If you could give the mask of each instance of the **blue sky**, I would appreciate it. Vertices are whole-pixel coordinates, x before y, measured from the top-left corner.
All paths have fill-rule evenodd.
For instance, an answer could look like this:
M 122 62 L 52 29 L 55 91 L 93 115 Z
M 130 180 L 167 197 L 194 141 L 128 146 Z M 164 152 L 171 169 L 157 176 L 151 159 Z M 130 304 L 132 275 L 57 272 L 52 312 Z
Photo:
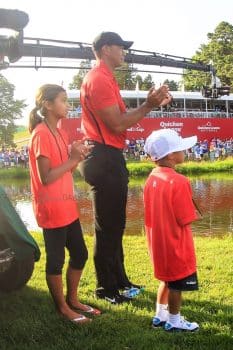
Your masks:
M 93 38 L 101 31 L 116 31 L 126 40 L 133 40 L 135 49 L 145 50 L 171 54 L 179 56 L 191 57 L 202 44 L 207 42 L 207 33 L 212 32 L 221 21 L 226 21 L 233 24 L 233 0 L 192 0 L 168 0 L 164 1 L 146 0 L 139 2 L 132 0 L 101 0 L 97 1 L 93 0 L 86 1 L 70 0 L 60 2 L 55 0 L 40 1 L 22 0 L 0 0 L 0 8 L 16 8 L 29 13 L 30 21 L 24 31 L 24 36 L 87 42 L 92 42 Z M 28 110 L 34 107 L 33 102 L 36 89 L 43 83 L 59 83 L 63 81 L 66 88 L 71 81 L 76 71 L 66 70 L 42 70 L 36 71 L 32 69 L 9 69 L 1 72 L 5 77 L 16 86 L 15 97 L 25 99 L 29 106 L 25 111 L 25 117 L 21 122 L 26 124 Z M 158 85 L 167 78 L 179 80 L 179 76 L 167 75 L 154 75 L 154 80 Z M 161 71 L 168 71 L 166 67 L 162 67 Z M 159 71 L 159 67 L 154 67 Z

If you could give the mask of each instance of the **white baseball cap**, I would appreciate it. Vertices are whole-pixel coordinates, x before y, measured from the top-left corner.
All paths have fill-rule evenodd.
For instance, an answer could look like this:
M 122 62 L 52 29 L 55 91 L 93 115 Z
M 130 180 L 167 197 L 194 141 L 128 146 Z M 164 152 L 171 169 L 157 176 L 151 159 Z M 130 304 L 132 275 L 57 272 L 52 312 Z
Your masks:
M 194 146 L 197 142 L 197 136 L 193 136 L 185 138 L 180 137 L 177 132 L 171 129 L 158 129 L 160 130 L 153 131 L 148 137 L 145 142 L 144 151 L 151 156 L 152 160 L 156 161 L 162 158 L 171 153 L 185 150 L 190 148 Z

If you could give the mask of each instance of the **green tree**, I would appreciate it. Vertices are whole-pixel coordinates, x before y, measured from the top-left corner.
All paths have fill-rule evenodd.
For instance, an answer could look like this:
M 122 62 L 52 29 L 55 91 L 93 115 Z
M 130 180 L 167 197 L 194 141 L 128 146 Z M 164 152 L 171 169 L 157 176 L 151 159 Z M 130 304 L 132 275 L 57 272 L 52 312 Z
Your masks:
M 120 69 L 116 71 L 115 72 L 115 76 L 118 82 L 119 86 L 121 90 L 135 90 L 138 84 L 139 91 L 140 90 L 149 90 L 154 84 L 153 79 L 152 81 L 152 76 L 149 74 L 143 79 L 141 75 L 131 71 L 129 64 L 125 63 L 121 71 Z
M 7 79 L 0 74 L 0 107 L 1 105 L 0 112 L 0 145 L 9 146 L 14 146 L 13 137 L 14 137 L 14 133 L 16 129 L 15 120 L 22 118 L 22 111 L 26 106 L 23 100 L 18 100 L 14 99 L 14 92 L 15 88 L 13 84 L 9 83 Z
M 134 90 L 136 85 L 135 74 L 130 68 L 129 64 L 128 63 L 124 63 L 120 69 L 116 70 L 115 70 L 114 74 L 119 86 L 121 90 Z
M 124 64 L 120 69 L 115 71 L 114 74 L 119 85 L 120 89 L 127 90 L 131 90 L 135 88 L 136 81 L 135 80 L 134 76 L 130 70 L 128 63 L 124 63 Z M 82 82 L 84 77 L 90 69 L 91 67 L 91 61 L 89 60 L 85 60 L 80 63 L 81 70 L 80 68 L 78 72 L 73 78 L 73 80 L 71 84 L 69 84 L 69 89 L 80 89 Z
M 179 84 L 175 81 L 174 80 L 170 80 L 166 79 L 163 83 L 163 84 L 168 85 L 168 86 L 171 91 L 178 91 Z
M 71 82 L 69 85 L 69 89 L 80 89 L 82 82 L 84 77 L 90 69 L 91 67 L 91 61 L 89 60 L 85 60 L 80 62 L 80 68 L 78 72 L 73 78 L 72 84 Z
M 124 63 L 121 68 L 118 69 L 114 71 L 114 75 L 116 79 L 121 90 L 135 90 L 137 82 L 140 90 L 149 90 L 153 83 L 151 75 L 146 76 L 144 80 L 140 75 L 133 72 L 132 71 L 129 64 L 128 63 Z M 80 68 L 78 72 L 73 78 L 72 83 L 69 84 L 69 89 L 80 89 L 83 79 L 87 72 L 90 70 L 91 66 L 91 61 L 89 60 L 85 60 L 80 63 L 81 70 Z
M 213 33 L 207 33 L 208 40 L 208 44 L 202 44 L 200 48 L 193 57 L 194 60 L 201 61 L 207 64 L 212 64 L 216 70 L 217 74 L 221 81 L 222 85 L 226 85 L 233 86 L 233 26 L 227 22 L 222 22 L 218 25 Z M 211 82 L 211 74 L 209 74 L 202 72 L 190 70 L 186 70 L 184 77 L 184 84 L 186 90 L 200 90 L 203 85 L 209 85 Z
M 151 74 L 148 74 L 144 79 L 141 86 L 141 90 L 143 90 L 148 91 L 154 84 Z
M 141 76 L 142 75 L 137 74 L 135 77 L 135 90 L 137 87 L 140 91 L 142 89 L 143 79 Z

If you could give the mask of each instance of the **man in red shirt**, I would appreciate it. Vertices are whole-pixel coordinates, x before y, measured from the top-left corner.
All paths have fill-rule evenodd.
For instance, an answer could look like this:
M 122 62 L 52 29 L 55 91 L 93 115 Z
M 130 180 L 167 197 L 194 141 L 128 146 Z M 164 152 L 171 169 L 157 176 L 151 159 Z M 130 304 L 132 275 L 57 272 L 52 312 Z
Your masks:
M 172 100 L 167 86 L 163 86 L 156 90 L 151 88 L 145 101 L 140 107 L 126 112 L 126 107 L 121 97 L 118 85 L 113 74 L 114 70 L 123 64 L 125 54 L 124 50 L 129 48 L 134 42 L 124 40 L 117 34 L 113 32 L 103 32 L 94 40 L 93 49 L 96 59 L 96 66 L 88 72 L 84 79 L 81 89 L 82 121 L 82 128 L 88 143 L 94 145 L 91 153 L 88 157 L 80 166 L 80 170 L 86 180 L 92 187 L 94 212 L 95 216 L 95 247 L 94 258 L 97 280 L 96 296 L 116 304 L 129 300 L 119 293 L 120 289 L 130 288 L 134 285 L 129 281 L 124 268 L 122 240 L 126 218 L 125 212 L 126 208 L 128 185 L 128 173 L 122 151 L 125 146 L 126 130 L 140 120 L 155 107 L 167 104 Z
M 156 327 L 165 325 L 165 330 L 170 331 L 193 331 L 199 328 L 198 324 L 188 322 L 180 316 L 181 294 L 182 291 L 194 290 L 198 289 L 196 270 L 196 260 L 190 223 L 198 218 L 193 204 L 191 187 L 188 179 L 175 171 L 175 165 L 184 162 L 184 154 L 183 150 L 190 148 L 196 143 L 196 136 L 182 139 L 174 130 L 166 129 L 162 129 L 153 132 L 147 139 L 145 145 L 145 151 L 151 156 L 152 160 L 156 161 L 157 166 L 151 173 L 146 182 L 144 190 L 145 222 L 145 226 L 150 254 L 154 270 L 155 277 L 161 281 L 157 295 L 157 301 L 156 314 L 153 318 L 152 325 Z

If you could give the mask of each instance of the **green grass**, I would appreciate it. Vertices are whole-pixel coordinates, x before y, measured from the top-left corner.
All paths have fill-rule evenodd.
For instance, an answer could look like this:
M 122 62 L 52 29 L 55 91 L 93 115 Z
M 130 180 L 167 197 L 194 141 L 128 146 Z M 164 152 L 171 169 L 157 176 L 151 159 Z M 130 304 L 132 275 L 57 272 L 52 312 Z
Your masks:
M 16 167 L 12 167 L 10 168 L 0 168 L 0 175 L 1 179 L 28 179 L 29 177 L 29 170 L 28 168 Z
M 201 161 L 203 162 L 192 161 L 181 164 L 176 167 L 177 171 L 183 174 L 188 175 L 193 174 L 191 175 L 196 175 L 209 173 L 216 172 L 214 173 L 221 172 L 233 172 L 233 157 L 230 157 L 224 160 L 211 162 L 209 161 Z M 155 163 L 151 161 L 147 161 L 143 162 L 129 162 L 127 165 L 131 177 L 143 176 L 147 176 L 150 172 L 155 166 Z
M 229 157 L 228 159 L 211 162 L 209 161 L 203 161 L 198 163 L 193 161 L 184 163 L 178 166 L 177 165 L 177 170 L 183 174 L 200 174 L 218 172 L 229 172 L 229 171 L 233 172 L 233 157 Z
M 93 237 L 85 236 L 89 251 L 89 257 L 80 286 L 80 298 L 83 302 L 95 305 L 103 310 L 103 315 L 95 318 L 91 324 L 87 325 L 77 326 L 59 318 L 55 311 L 45 283 L 44 272 L 45 257 L 41 233 L 33 234 L 40 246 L 42 254 L 41 260 L 35 266 L 34 273 L 28 284 L 22 290 L 6 295 L 0 294 L 0 349 L 5 350 L 40 350 L 64 350 L 68 349 L 93 350 L 145 350 L 149 349 L 170 350 L 190 350 L 194 349 L 207 350 L 233 350 L 233 266 L 232 262 L 233 252 L 233 236 L 228 236 L 223 239 L 195 237 L 196 248 L 198 259 L 198 267 L 200 290 L 196 292 L 187 292 L 184 296 L 182 312 L 188 319 L 194 320 L 200 324 L 200 331 L 196 333 L 168 334 L 162 330 L 153 330 L 150 325 L 154 310 L 155 293 L 158 283 L 153 277 L 152 270 L 148 255 L 144 236 L 128 236 L 124 238 L 125 258 L 128 273 L 132 281 L 146 285 L 145 292 L 131 303 L 117 306 L 109 305 L 105 301 L 94 300 L 93 291 L 95 287 L 95 280 L 92 256 Z
M 212 162 L 208 161 L 198 162 L 186 162 L 176 167 L 179 172 L 186 175 L 196 175 L 218 173 L 222 173 L 224 172 L 229 173 L 233 173 L 233 156 L 224 160 Z M 134 161 L 136 162 L 128 162 L 127 166 L 131 178 L 138 177 L 144 177 L 148 175 L 154 167 L 156 165 L 150 161 L 140 162 Z M 29 173 L 28 169 L 23 169 L 18 167 L 16 168 L 11 168 L 7 169 L 3 168 L 0 169 L 0 175 L 2 179 L 25 178 L 29 178 Z M 74 178 L 80 178 L 80 174 L 77 169 L 74 173 Z
M 20 125 L 14 135 L 14 141 L 18 148 L 19 147 L 26 145 L 27 145 L 29 140 L 30 134 L 28 130 L 28 128 L 21 126 Z

